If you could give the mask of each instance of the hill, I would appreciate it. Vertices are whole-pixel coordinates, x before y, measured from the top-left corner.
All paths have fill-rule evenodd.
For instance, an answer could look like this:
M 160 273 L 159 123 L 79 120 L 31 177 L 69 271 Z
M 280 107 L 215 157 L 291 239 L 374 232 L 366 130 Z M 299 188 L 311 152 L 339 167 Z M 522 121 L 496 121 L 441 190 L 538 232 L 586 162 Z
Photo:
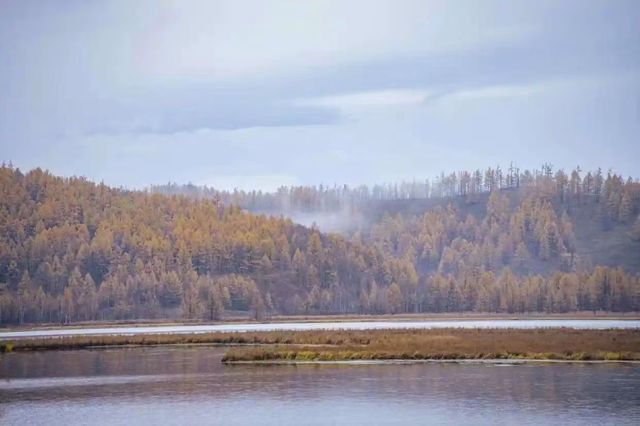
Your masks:
M 572 231 L 567 237 L 571 241 L 569 253 L 573 258 L 573 262 L 586 266 L 600 265 L 619 268 L 640 274 L 640 183 L 609 172 L 604 176 L 601 170 L 584 173 L 579 168 L 566 173 L 562 170 L 553 171 L 550 165 L 543 165 L 540 170 L 520 170 L 511 166 L 505 173 L 500 167 L 442 175 L 432 182 L 428 180 L 354 187 L 342 186 L 315 186 L 283 187 L 271 194 L 258 191 L 217 191 L 213 188 L 171 184 L 149 188 L 152 193 L 181 194 L 197 199 L 209 198 L 218 200 L 222 203 L 238 205 L 251 212 L 276 216 L 285 216 L 308 226 L 316 225 L 322 230 L 350 236 L 357 232 L 366 235 L 387 217 L 400 217 L 404 220 L 420 217 L 433 210 L 452 208 L 459 220 L 465 220 L 470 216 L 478 223 L 485 219 L 491 192 L 498 192 L 505 205 L 505 212 L 509 217 L 526 203 L 544 199 L 557 218 L 562 218 Z M 557 263 L 547 262 L 531 265 L 535 271 L 548 274 L 558 268 Z
M 61 179 L 37 168 L 27 173 L 7 166 L 0 168 L 0 319 L 3 323 L 46 322 L 154 318 L 218 319 L 228 310 L 249 312 L 257 319 L 276 313 L 374 313 L 468 311 L 503 312 L 597 310 L 638 310 L 640 278 L 629 273 L 637 270 L 638 241 L 633 240 L 634 218 L 640 210 L 638 184 L 611 174 L 597 186 L 564 182 L 562 174 L 520 175 L 491 183 L 462 184 L 457 180 L 430 190 L 374 191 L 358 190 L 358 199 L 345 187 L 328 203 L 330 191 L 295 190 L 293 199 L 306 199 L 306 215 L 344 211 L 348 199 L 347 216 L 365 220 L 342 235 L 322 233 L 316 228 L 299 225 L 285 217 L 251 213 L 249 207 L 266 211 L 265 203 L 283 198 L 272 194 L 223 193 L 172 195 L 116 189 L 81 178 Z M 233 197 L 244 210 L 229 201 Z

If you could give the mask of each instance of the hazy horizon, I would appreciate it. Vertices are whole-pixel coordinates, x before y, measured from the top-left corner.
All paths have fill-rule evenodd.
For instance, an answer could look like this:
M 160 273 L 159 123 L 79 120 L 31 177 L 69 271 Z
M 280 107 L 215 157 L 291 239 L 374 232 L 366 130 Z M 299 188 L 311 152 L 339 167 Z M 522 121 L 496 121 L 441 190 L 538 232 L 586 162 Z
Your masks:
M 640 82 L 640 7 L 635 1 L 535 2 L 441 2 L 437 1 L 365 2 L 122 2 L 63 2 L 6 1 L 0 10 L 0 159 L 27 170 L 38 166 L 64 176 L 79 175 L 115 186 L 138 188 L 170 182 L 206 185 L 221 189 L 274 189 L 283 185 L 353 185 L 431 179 L 441 173 L 515 164 L 522 169 L 535 169 L 547 162 L 558 168 L 611 169 L 625 176 L 639 178 Z

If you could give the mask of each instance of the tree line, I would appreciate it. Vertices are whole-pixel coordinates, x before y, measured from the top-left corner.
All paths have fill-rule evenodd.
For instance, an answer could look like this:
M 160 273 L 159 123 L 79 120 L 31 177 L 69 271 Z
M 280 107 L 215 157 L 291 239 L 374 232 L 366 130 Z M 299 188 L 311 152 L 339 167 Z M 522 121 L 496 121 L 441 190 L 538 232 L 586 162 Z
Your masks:
M 148 188 L 148 192 L 169 195 L 183 195 L 193 198 L 210 198 L 226 205 L 236 205 L 251 211 L 264 212 L 285 212 L 289 211 L 314 212 L 343 210 L 347 208 L 364 209 L 374 201 L 434 199 L 457 197 L 471 197 L 480 194 L 509 189 L 546 187 L 547 191 L 553 192 L 564 200 L 600 203 L 604 201 L 612 215 L 620 215 L 627 220 L 635 219 L 632 206 L 637 195 L 638 182 L 609 171 L 605 174 L 601 169 L 584 172 L 579 167 L 567 172 L 562 169 L 555 170 L 551 164 L 543 164 L 540 169 L 523 170 L 511 165 L 504 171 L 500 166 L 474 171 L 460 171 L 447 174 L 442 173 L 434 179 L 406 181 L 373 185 L 350 186 L 346 185 L 284 186 L 272 193 L 258 190 L 219 190 L 212 187 L 189 184 L 181 185 L 170 183 L 163 185 L 153 185 Z
M 484 213 L 479 218 L 449 205 L 437 207 L 419 216 L 385 215 L 381 221 L 352 235 L 332 235 L 298 225 L 285 218 L 252 214 L 216 198 L 169 195 L 112 188 L 80 178 L 59 178 L 39 169 L 25 173 L 11 166 L 0 167 L 0 319 L 3 323 L 52 322 L 148 318 L 220 319 L 229 311 L 249 312 L 258 319 L 274 314 L 323 313 L 371 313 L 480 311 L 499 312 L 597 310 L 638 311 L 640 279 L 617 268 L 594 267 L 583 263 L 576 255 L 570 210 L 579 203 L 597 203 L 608 221 L 631 221 L 638 215 L 638 183 L 611 174 L 603 178 L 598 191 L 587 176 L 572 179 L 557 173 L 538 176 L 529 184 L 518 174 L 524 195 L 512 206 L 506 191 L 490 190 Z

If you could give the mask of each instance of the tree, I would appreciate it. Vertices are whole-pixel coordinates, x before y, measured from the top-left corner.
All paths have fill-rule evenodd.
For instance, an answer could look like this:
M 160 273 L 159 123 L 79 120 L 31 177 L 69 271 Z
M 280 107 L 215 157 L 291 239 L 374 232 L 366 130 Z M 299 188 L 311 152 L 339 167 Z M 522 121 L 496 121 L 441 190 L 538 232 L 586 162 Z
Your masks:
M 490 195 L 487 205 L 487 219 L 489 224 L 502 222 L 507 212 L 508 206 L 508 199 L 497 192 L 493 191 Z
M 264 300 L 265 308 L 266 312 L 265 313 L 267 318 L 271 316 L 271 315 L 274 311 L 275 307 L 274 306 L 272 297 L 269 291 L 265 295 Z
M 630 194 L 626 190 L 622 196 L 620 203 L 619 212 L 619 220 L 622 222 L 627 222 L 632 220 L 634 211 L 632 202 Z
M 201 312 L 202 307 L 195 288 L 191 285 L 185 286 L 184 295 L 181 307 L 183 317 L 189 319 L 193 319 L 198 318 Z
M 89 320 L 94 319 L 95 312 L 97 307 L 97 303 L 95 283 L 90 274 L 87 273 L 81 281 L 79 282 L 80 286 L 78 293 L 75 295 L 76 299 L 77 307 L 76 309 L 79 314 L 79 317 L 84 320 Z
M 256 288 L 252 293 L 251 297 L 250 310 L 254 319 L 260 321 L 264 319 L 266 315 L 266 305 L 263 298 L 259 291 Z
M 318 232 L 313 232 L 310 237 L 309 240 L 307 252 L 307 256 L 310 261 L 317 265 L 322 261 L 322 254 L 323 252 L 322 243 Z
M 494 274 L 490 271 L 483 271 L 480 277 L 476 307 L 476 310 L 480 312 L 495 312 L 497 308 L 496 304 L 493 298 L 493 288 L 495 281 Z
M 171 271 L 162 275 L 161 280 L 160 301 L 162 306 L 169 307 L 174 307 L 180 305 L 182 301 L 183 288 L 177 273 L 175 271 Z
M 399 312 L 402 306 L 402 293 L 399 285 L 394 282 L 391 284 L 387 290 L 386 299 L 386 311 L 389 313 L 394 314 Z
M 366 290 L 361 290 L 358 300 L 359 310 L 360 315 L 361 314 L 366 314 L 370 312 L 370 306 L 369 297 Z
M 27 311 L 30 307 L 31 300 L 31 294 L 30 290 L 31 284 L 31 279 L 27 270 L 22 275 L 18 287 L 18 313 L 19 323 L 22 324 L 25 320 L 26 315 Z
M 530 255 L 528 251 L 524 242 L 520 242 L 517 247 L 514 255 L 516 262 L 516 267 L 522 270 L 527 270 L 527 266 L 530 259 Z
M 446 311 L 468 310 L 495 311 L 601 309 L 626 310 L 639 308 L 638 279 L 628 272 L 610 268 L 590 269 L 603 259 L 586 259 L 575 255 L 577 246 L 584 246 L 584 232 L 574 235 L 578 202 L 587 214 L 598 211 L 603 224 L 610 226 L 622 220 L 631 227 L 630 237 L 640 239 L 640 221 L 637 217 L 640 197 L 640 182 L 609 174 L 573 171 L 569 175 L 546 164 L 538 171 L 493 168 L 483 171 L 442 174 L 435 183 L 401 182 L 354 189 L 346 186 L 284 188 L 275 193 L 217 191 L 210 188 L 170 185 L 159 191 L 125 191 L 79 178 L 62 179 L 38 169 L 25 173 L 11 167 L 0 167 L 0 321 L 10 322 L 73 321 L 154 318 L 220 318 L 226 308 L 264 318 L 271 313 L 320 313 Z M 353 234 L 326 234 L 297 224 L 284 217 L 251 214 L 296 206 L 310 213 L 343 212 L 372 222 Z M 371 202 L 430 197 L 429 209 L 421 215 L 386 201 L 374 210 Z M 593 254 L 602 251 L 596 229 Z M 502 268 L 509 268 L 514 276 L 503 277 Z M 575 298 L 574 293 L 576 271 L 580 271 Z
M 631 237 L 635 240 L 640 240 L 640 215 L 638 215 L 633 225 L 631 232 Z
M 221 318 L 224 311 L 224 302 L 222 293 L 219 286 L 207 277 L 201 284 L 204 295 L 204 301 L 207 314 L 209 320 L 218 320 Z

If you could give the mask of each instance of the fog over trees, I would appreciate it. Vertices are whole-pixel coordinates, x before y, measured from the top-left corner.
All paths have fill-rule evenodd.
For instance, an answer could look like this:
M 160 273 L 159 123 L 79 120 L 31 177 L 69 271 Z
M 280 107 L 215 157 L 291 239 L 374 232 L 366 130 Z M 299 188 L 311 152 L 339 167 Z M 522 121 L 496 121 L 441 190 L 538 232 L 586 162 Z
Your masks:
M 39 169 L 23 172 L 11 166 L 0 167 L 0 320 L 4 323 L 63 322 L 98 320 L 171 318 L 217 320 L 232 312 L 248 312 L 258 320 L 274 314 L 307 314 L 435 312 L 567 312 L 579 310 L 631 311 L 640 309 L 640 183 L 613 173 L 554 170 L 547 164 L 537 171 L 522 171 L 512 167 L 443 174 L 437 180 L 352 188 L 346 186 L 282 188 L 275 193 L 235 191 L 227 192 L 204 187 L 169 185 L 138 191 L 116 189 L 81 178 L 61 178 Z M 297 224 L 283 215 L 297 212 L 320 213 L 342 210 L 359 220 L 339 234 Z

